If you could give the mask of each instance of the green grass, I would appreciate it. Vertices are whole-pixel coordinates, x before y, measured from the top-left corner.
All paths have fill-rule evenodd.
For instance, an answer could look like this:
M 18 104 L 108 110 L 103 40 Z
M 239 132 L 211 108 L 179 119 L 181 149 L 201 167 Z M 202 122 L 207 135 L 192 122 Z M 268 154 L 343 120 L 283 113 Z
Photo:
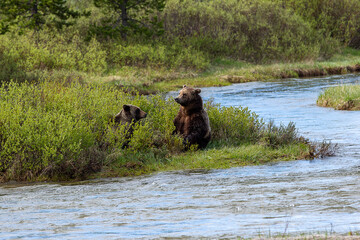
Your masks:
M 346 48 L 343 53 L 335 55 L 334 57 L 326 61 L 312 62 L 282 63 L 263 65 L 265 64 L 256 65 L 249 63 L 227 59 L 217 59 L 206 71 L 182 70 L 183 71 L 163 69 L 126 67 L 117 72 L 113 71 L 111 76 L 95 77 L 91 77 L 91 81 L 104 82 L 109 82 L 134 88 L 145 93 L 164 92 L 176 90 L 185 84 L 197 87 L 226 86 L 231 84 L 252 81 L 265 81 L 282 78 L 299 77 L 299 73 L 309 77 L 336 74 L 344 74 L 352 72 L 346 68 L 360 65 L 360 50 L 350 49 Z
M 200 169 L 205 170 L 218 169 L 222 169 L 252 165 L 257 165 L 282 161 L 286 161 L 309 158 L 309 145 L 302 143 L 294 143 L 277 148 L 256 144 L 247 144 L 236 146 L 228 146 L 224 145 L 214 148 L 208 148 L 204 151 L 188 152 L 177 154 L 172 156 L 162 157 L 157 156 L 152 153 L 139 153 L 129 156 L 125 156 L 120 153 L 115 154 L 111 164 L 105 167 L 104 170 L 91 176 L 92 178 L 122 176 L 133 176 L 145 174 L 149 174 L 154 172 L 180 170 L 196 170 Z M 143 160 L 145 157 L 146 161 Z
M 352 72 L 347 67 L 359 66 L 357 71 L 360 71 L 360 50 L 345 48 L 341 53 L 334 55 L 331 59 L 324 61 L 310 61 L 291 63 L 261 64 L 258 65 L 226 59 L 218 60 L 212 63 L 211 67 L 207 71 L 197 74 L 193 74 L 193 76 L 166 80 L 162 82 L 155 82 L 147 88 L 156 91 L 168 91 L 173 90 L 185 84 L 186 84 L 198 87 L 217 86 L 225 86 L 230 84 L 251 81 L 266 81 L 274 79 L 297 77 L 302 74 L 309 77 L 324 75 L 339 74 L 344 74 Z
M 350 85 L 343 85 L 327 88 L 324 92 L 320 94 L 317 101 L 317 105 L 325 107 L 331 107 L 338 110 L 360 110 L 360 85 L 356 84 L 352 84 Z
M 171 70 L 163 68 L 159 69 L 149 68 L 124 67 L 119 71 L 112 72 L 111 76 L 106 76 L 99 78 L 89 78 L 99 82 L 110 82 L 132 87 L 145 93 L 164 92 L 176 90 L 185 84 L 197 87 L 224 86 L 230 85 L 233 83 L 238 83 L 252 81 L 265 81 L 282 78 L 301 77 L 310 77 L 335 74 L 344 74 L 353 72 L 346 67 L 357 67 L 357 71 L 360 71 L 360 50 L 345 48 L 342 52 L 325 61 L 309 61 L 290 63 L 258 64 L 254 64 L 242 61 L 238 61 L 230 59 L 219 58 L 213 61 L 206 71 L 186 70 Z

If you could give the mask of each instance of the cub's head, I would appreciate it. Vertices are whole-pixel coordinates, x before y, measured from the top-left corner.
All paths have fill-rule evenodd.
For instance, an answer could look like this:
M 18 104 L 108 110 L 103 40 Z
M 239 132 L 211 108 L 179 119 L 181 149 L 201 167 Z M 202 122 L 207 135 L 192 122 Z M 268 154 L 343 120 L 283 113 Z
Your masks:
M 185 107 L 195 103 L 201 103 L 202 105 L 202 100 L 199 94 L 200 94 L 201 90 L 188 87 L 185 85 L 184 85 L 178 96 L 174 100 L 182 106 L 184 106 Z
M 128 104 L 124 104 L 126 105 L 123 105 L 123 109 L 115 116 L 115 123 L 119 123 L 123 122 L 127 123 L 136 122 L 140 120 L 141 119 L 146 118 L 147 114 L 147 113 L 143 111 L 138 107 L 133 105 Z

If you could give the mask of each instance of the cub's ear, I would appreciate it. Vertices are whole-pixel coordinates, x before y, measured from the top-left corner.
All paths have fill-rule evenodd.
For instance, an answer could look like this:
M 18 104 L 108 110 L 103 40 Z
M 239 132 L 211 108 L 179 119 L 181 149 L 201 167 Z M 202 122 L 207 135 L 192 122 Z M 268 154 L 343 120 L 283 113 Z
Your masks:
M 201 94 L 201 89 L 195 89 L 195 93 L 199 94 L 200 92 Z
M 183 88 L 187 88 L 187 86 L 185 85 L 183 85 Z
M 120 122 L 121 116 L 121 112 L 119 112 L 116 116 L 115 114 L 114 121 L 116 122 Z
M 130 106 L 125 104 L 124 106 L 123 104 L 123 108 L 125 112 L 129 112 L 130 110 Z

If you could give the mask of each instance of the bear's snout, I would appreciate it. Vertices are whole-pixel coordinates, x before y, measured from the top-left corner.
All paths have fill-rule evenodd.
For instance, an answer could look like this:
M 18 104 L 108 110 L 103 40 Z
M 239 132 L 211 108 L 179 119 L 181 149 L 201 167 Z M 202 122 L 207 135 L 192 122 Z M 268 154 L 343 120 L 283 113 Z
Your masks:
M 177 103 L 180 103 L 180 101 L 178 97 L 174 99 Z

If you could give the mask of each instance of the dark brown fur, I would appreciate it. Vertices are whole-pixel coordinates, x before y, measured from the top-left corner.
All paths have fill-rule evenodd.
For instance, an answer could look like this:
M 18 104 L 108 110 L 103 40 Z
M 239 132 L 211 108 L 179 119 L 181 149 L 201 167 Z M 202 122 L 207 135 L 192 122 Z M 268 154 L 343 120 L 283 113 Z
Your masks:
M 133 105 L 127 104 L 123 105 L 123 109 L 114 117 L 115 127 L 119 125 L 119 124 L 123 125 L 127 125 L 126 130 L 126 140 L 123 147 L 127 147 L 128 144 L 133 132 L 133 128 L 135 123 L 144 118 L 146 118 L 147 114 L 147 113 L 143 111 L 138 107 Z
M 200 149 L 205 148 L 209 142 L 211 138 L 211 130 L 208 116 L 206 112 L 203 108 L 203 102 L 201 96 L 198 94 L 202 91 L 199 89 L 187 88 L 185 84 L 183 88 L 180 92 L 179 96 L 174 100 L 181 105 L 177 116 L 175 117 L 174 122 L 175 128 L 174 133 L 179 134 L 184 138 L 184 144 L 192 145 L 197 144 Z

